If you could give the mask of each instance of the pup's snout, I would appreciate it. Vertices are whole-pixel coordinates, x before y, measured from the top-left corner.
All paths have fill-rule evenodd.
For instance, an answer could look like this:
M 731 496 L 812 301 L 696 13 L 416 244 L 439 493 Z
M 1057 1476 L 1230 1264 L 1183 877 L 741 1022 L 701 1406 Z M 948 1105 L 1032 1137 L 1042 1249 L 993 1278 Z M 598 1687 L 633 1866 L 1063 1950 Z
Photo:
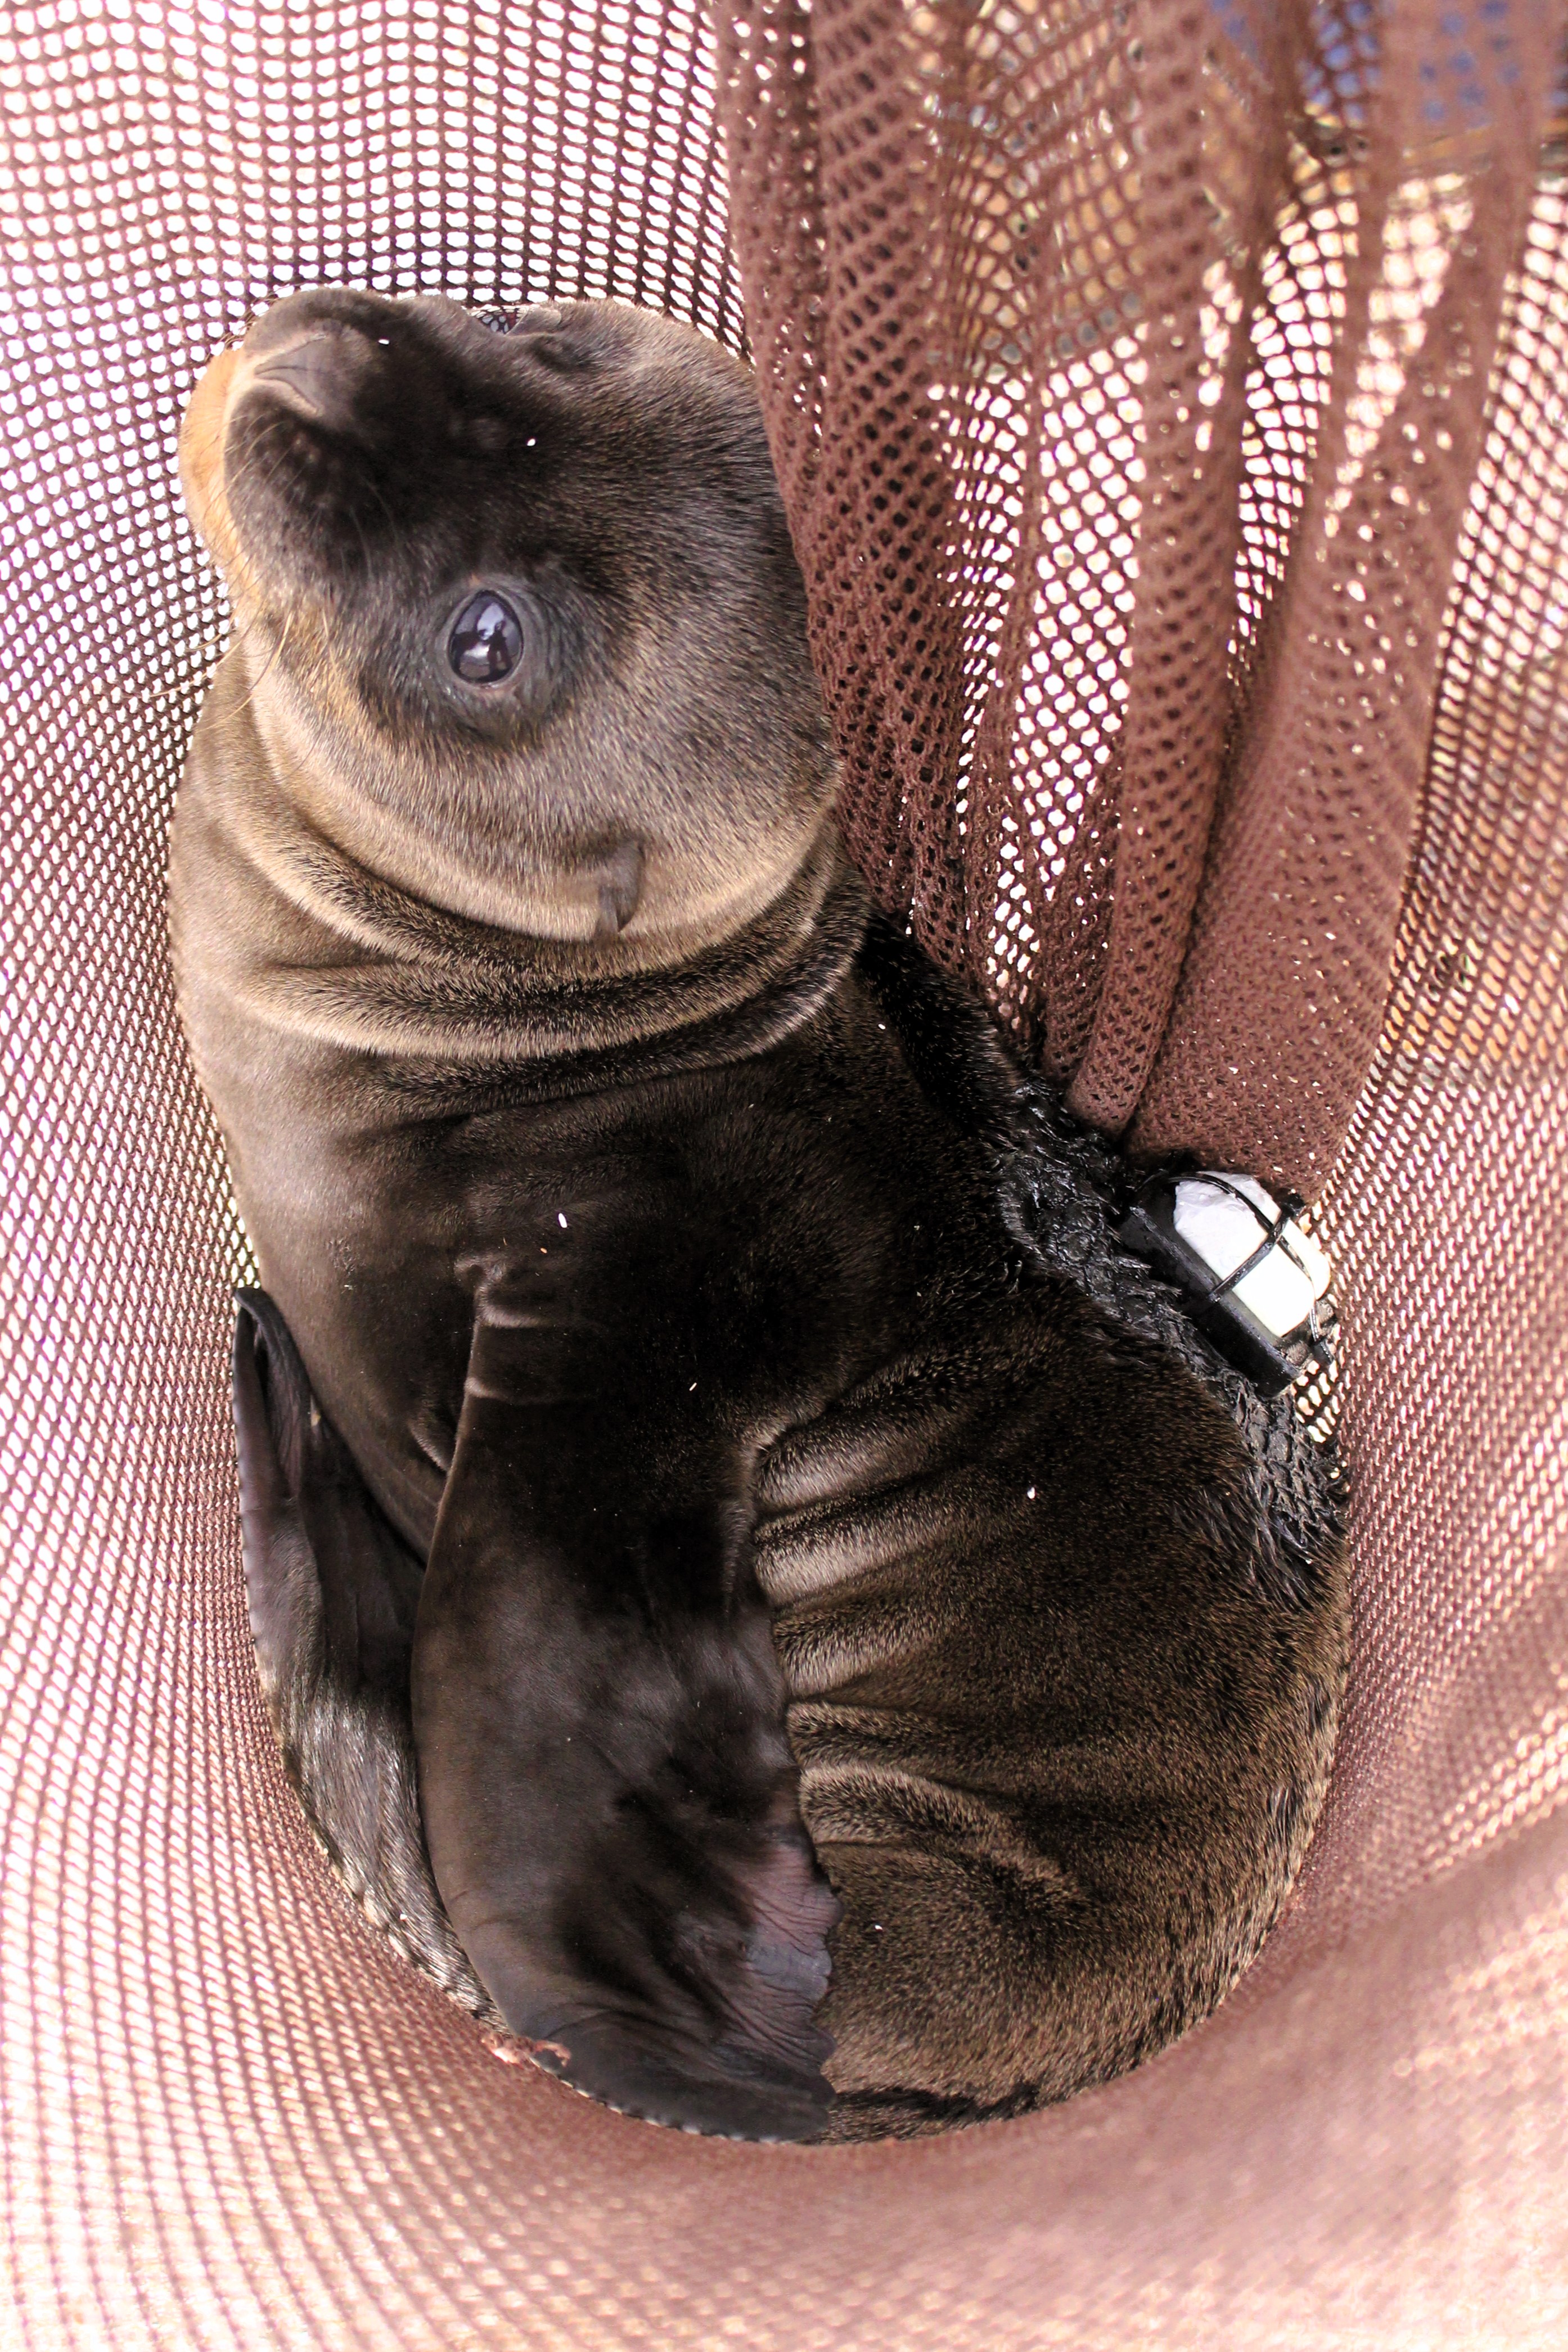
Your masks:
M 353 326 L 323 326 L 258 361 L 250 373 L 250 388 L 276 397 L 309 421 L 331 431 L 347 431 L 354 425 L 359 396 L 380 355 L 376 342 Z

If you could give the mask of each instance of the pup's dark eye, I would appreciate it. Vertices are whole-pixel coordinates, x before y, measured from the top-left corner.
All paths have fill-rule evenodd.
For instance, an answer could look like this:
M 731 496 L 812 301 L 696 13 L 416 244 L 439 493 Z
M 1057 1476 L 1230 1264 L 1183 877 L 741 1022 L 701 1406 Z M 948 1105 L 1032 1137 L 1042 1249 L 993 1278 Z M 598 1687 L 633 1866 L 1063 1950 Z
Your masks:
M 523 647 L 521 623 L 512 606 L 494 592 L 481 592 L 469 600 L 456 617 L 448 641 L 448 657 L 452 670 L 466 682 L 486 684 L 500 682 L 510 675 L 521 658 Z

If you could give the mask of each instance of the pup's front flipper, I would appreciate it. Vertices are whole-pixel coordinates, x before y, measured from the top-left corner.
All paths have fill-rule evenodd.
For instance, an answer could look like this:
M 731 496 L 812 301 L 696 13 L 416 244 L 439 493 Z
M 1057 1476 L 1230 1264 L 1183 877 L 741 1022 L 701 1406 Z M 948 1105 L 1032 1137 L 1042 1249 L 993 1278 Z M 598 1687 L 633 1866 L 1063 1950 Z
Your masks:
M 374 1504 L 339 1436 L 321 1415 L 285 1321 L 267 1293 L 240 1291 L 233 1360 L 245 1561 L 250 1613 L 263 1690 L 291 1780 L 340 1875 L 374 1924 L 467 2008 L 491 2021 L 500 2021 L 441 1909 L 419 1825 L 408 1693 L 409 1667 L 421 1567 Z
M 832 2044 L 812 2021 L 829 1973 L 826 1940 L 837 1908 L 802 1830 L 767 1613 L 751 1572 L 743 1506 L 714 1495 L 714 1467 L 667 1474 L 699 1495 L 684 1505 L 655 1494 L 664 1451 L 594 1441 L 602 1417 L 618 1423 L 613 1399 L 542 1394 L 526 1364 L 526 1335 L 480 1326 L 446 1496 L 419 1604 L 412 1685 L 422 1813 L 436 1879 L 454 1929 L 510 2029 L 532 2042 L 541 2063 L 607 2104 L 654 2120 L 733 2137 L 810 2140 L 822 2133 L 832 2093 L 820 2070 Z

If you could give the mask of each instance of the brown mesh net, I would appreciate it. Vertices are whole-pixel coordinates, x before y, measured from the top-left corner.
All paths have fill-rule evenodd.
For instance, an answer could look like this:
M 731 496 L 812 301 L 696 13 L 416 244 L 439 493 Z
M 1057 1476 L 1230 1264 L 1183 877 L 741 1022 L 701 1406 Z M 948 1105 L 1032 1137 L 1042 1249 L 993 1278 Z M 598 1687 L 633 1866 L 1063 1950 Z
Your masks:
M 1568 2020 L 1568 1620 L 1563 1575 L 1568 1014 L 1562 983 L 1568 866 L 1568 246 L 1558 8 L 1527 0 L 761 0 L 754 8 L 396 0 L 376 6 L 66 0 L 0 22 L 8 273 L 4 511 L 11 752 L 5 1105 L 4 2149 L 10 2324 L 28 2347 L 721 2347 L 1555 2345 L 1568 2336 L 1563 2112 Z M 623 2120 L 516 2066 L 380 1945 L 340 1896 L 284 1783 L 254 1683 L 239 1567 L 227 1400 L 228 1286 L 245 1261 L 212 1125 L 190 1082 L 164 966 L 161 885 L 169 802 L 223 620 L 176 504 L 177 413 L 200 362 L 275 294 L 321 280 L 441 290 L 479 306 L 603 290 L 674 309 L 737 343 L 742 296 L 848 773 L 847 829 L 874 885 L 942 961 L 966 970 L 1096 1124 L 1296 1181 L 1340 1259 L 1357 1608 L 1356 1671 L 1331 1803 L 1298 1898 L 1254 1972 L 1212 2022 L 1139 2074 L 1038 2118 L 918 2146 L 825 2153 L 712 2145 Z

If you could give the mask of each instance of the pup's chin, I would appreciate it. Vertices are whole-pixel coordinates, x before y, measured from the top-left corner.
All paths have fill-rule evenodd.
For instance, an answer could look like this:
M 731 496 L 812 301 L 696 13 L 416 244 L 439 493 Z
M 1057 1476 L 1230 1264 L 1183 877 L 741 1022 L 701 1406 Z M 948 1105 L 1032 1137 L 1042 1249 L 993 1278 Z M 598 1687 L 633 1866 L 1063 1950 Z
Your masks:
M 629 936 L 633 950 L 645 947 L 651 929 L 643 903 L 647 859 L 641 841 L 630 836 L 609 847 L 581 857 L 563 856 L 559 863 L 542 858 L 523 867 L 492 875 L 479 869 L 468 873 L 408 876 L 417 892 L 458 915 L 562 946 L 579 945 L 613 951 Z
M 826 885 L 835 835 L 830 813 L 823 812 L 809 830 L 768 843 L 773 856 L 729 872 L 701 871 L 697 859 L 631 835 L 579 852 L 563 844 L 557 856 L 538 846 L 506 861 L 444 854 L 447 845 L 432 827 L 355 794 L 341 804 L 334 793 L 332 807 L 312 811 L 326 832 L 372 871 L 447 913 L 550 946 L 582 950 L 584 969 L 607 976 L 669 971 L 745 932 L 812 875 Z

